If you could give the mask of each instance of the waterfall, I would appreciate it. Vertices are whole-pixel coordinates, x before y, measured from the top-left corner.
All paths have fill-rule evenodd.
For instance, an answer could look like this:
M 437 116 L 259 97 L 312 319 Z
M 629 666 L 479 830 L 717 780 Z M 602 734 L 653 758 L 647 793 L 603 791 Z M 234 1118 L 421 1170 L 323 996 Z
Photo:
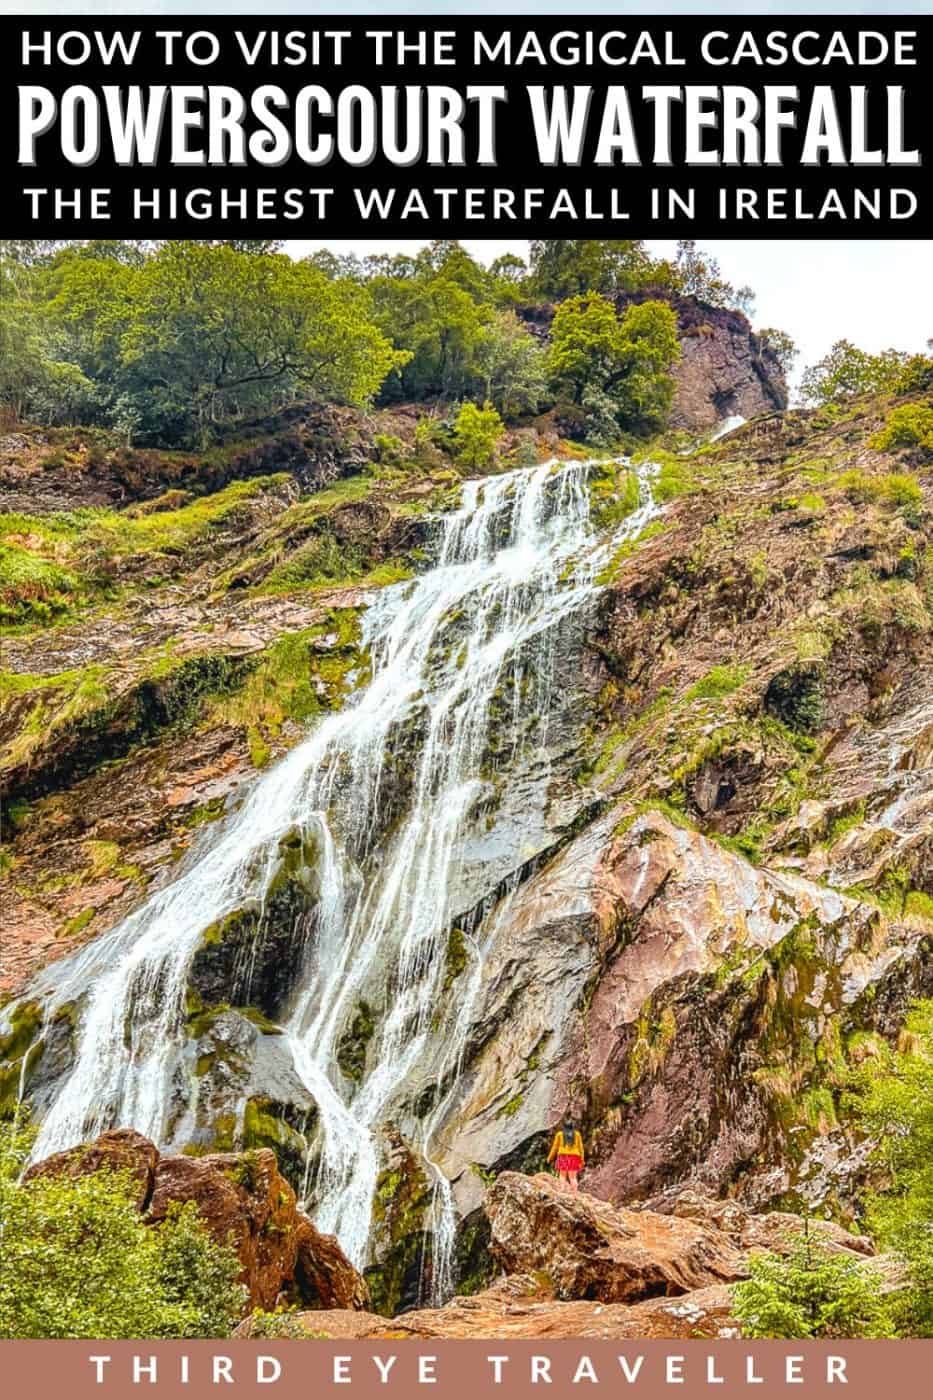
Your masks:
M 298 825 L 317 851 L 316 932 L 282 1028 L 295 1070 L 318 1108 L 317 1139 L 306 1187 L 319 1228 L 337 1234 L 346 1253 L 358 1266 L 366 1263 L 380 1156 L 378 1136 L 410 1071 L 429 1056 L 444 1094 L 410 1130 L 435 1183 L 433 1231 L 435 1294 L 448 1288 L 455 1219 L 449 1184 L 431 1159 L 432 1137 L 451 1104 L 480 978 L 484 939 L 494 936 L 496 911 L 467 938 L 468 965 L 458 1003 L 441 1028 L 433 1023 L 441 997 L 463 836 L 473 812 L 488 794 L 487 753 L 493 739 L 498 763 L 506 765 L 531 747 L 545 757 L 554 702 L 554 649 L 560 623 L 593 595 L 597 573 L 621 538 L 634 536 L 657 511 L 650 490 L 652 467 L 639 467 L 641 504 L 611 539 L 596 540 L 591 526 L 588 484 L 592 463 L 550 464 L 465 483 L 460 508 L 440 520 L 435 565 L 415 580 L 380 591 L 363 616 L 363 642 L 371 657 L 372 678 L 341 712 L 330 715 L 254 785 L 237 810 L 205 840 L 177 876 L 113 930 L 39 976 L 30 994 L 44 998 L 46 1021 L 69 1003 L 80 1007 L 74 1058 L 42 1120 L 34 1156 L 44 1156 L 114 1125 L 132 1126 L 165 1146 L 185 1138 L 177 1101 L 197 1095 L 184 1055 L 188 969 L 206 928 L 246 905 L 260 905 L 277 865 L 278 842 Z M 349 1085 L 337 1066 L 336 1047 L 364 987 L 382 987 L 381 1016 L 361 1080 Z M 387 750 L 405 723 L 412 729 L 409 792 L 399 817 L 387 826 L 382 819 Z

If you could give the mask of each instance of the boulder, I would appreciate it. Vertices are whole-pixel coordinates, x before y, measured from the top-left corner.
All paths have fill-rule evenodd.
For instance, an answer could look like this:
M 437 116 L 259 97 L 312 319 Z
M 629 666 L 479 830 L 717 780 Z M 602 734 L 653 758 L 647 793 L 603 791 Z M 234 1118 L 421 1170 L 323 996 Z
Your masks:
M 755 1215 L 734 1199 L 715 1200 L 688 1189 L 678 1193 L 669 1210 L 678 1218 L 694 1220 L 722 1231 L 741 1251 L 766 1250 L 782 1254 L 790 1251 L 808 1225 L 811 1234 L 818 1243 L 831 1252 L 869 1256 L 874 1254 L 874 1248 L 869 1237 L 854 1234 L 832 1221 L 805 1217 L 781 1211 L 772 1211 Z
M 508 1273 L 540 1273 L 550 1281 L 557 1297 L 630 1304 L 651 1297 L 676 1295 L 741 1278 L 746 1273 L 742 1254 L 719 1228 L 692 1220 L 645 1211 L 621 1210 L 584 1193 L 574 1196 L 550 1177 L 501 1173 L 487 1192 L 486 1211 L 491 1223 L 491 1252 Z
M 134 1202 L 140 1211 L 147 1209 L 152 1196 L 159 1153 L 154 1144 L 142 1135 L 130 1129 L 119 1129 L 104 1133 L 92 1142 L 59 1152 L 29 1167 L 25 1175 L 26 1181 L 41 1177 L 67 1176 L 75 1179 L 102 1170 L 126 1173 L 134 1182 Z
M 266 1149 L 242 1154 L 217 1154 L 198 1158 L 183 1156 L 162 1158 L 158 1164 L 148 1218 L 155 1225 L 166 1218 L 174 1203 L 194 1201 L 211 1235 L 219 1242 L 234 1246 L 243 1267 L 241 1280 L 248 1290 L 250 1306 L 270 1310 L 294 1277 L 300 1221 L 293 1190 L 279 1173 L 273 1151 Z
M 321 1234 L 310 1221 L 305 1220 L 298 1232 L 295 1274 L 298 1290 L 303 1301 L 312 1307 L 324 1310 L 338 1309 L 356 1311 L 368 1308 L 371 1301 L 368 1287 L 365 1280 L 344 1254 L 335 1236 Z
M 104 1134 L 93 1142 L 55 1155 L 29 1168 L 27 1178 L 58 1175 L 80 1176 L 104 1169 L 128 1171 L 139 1185 L 135 1203 L 149 1225 L 159 1226 L 177 1203 L 194 1202 L 207 1230 L 217 1242 L 234 1247 L 242 1266 L 241 1280 L 248 1293 L 248 1309 L 272 1310 L 279 1301 L 300 1302 L 313 1308 L 361 1309 L 370 1305 L 367 1283 L 343 1253 L 334 1237 L 322 1235 L 298 1208 L 294 1190 L 279 1171 L 274 1152 L 269 1149 L 202 1156 L 161 1156 L 153 1143 L 135 1131 L 119 1130 Z

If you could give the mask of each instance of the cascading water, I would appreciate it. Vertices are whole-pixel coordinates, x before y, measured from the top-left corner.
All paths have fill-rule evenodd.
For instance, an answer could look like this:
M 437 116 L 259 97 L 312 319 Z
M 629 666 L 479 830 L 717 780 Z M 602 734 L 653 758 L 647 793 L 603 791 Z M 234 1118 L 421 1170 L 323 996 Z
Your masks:
M 246 904 L 262 905 L 284 835 L 298 826 L 316 850 L 316 928 L 283 1029 L 297 1074 L 318 1106 L 318 1136 L 306 1187 L 320 1228 L 336 1234 L 353 1262 L 365 1263 L 380 1159 L 378 1136 L 410 1071 L 428 1056 L 444 1095 L 411 1128 L 412 1141 L 435 1174 L 433 1292 L 443 1294 L 449 1283 L 454 1217 L 449 1183 L 431 1161 L 431 1140 L 454 1096 L 486 939 L 495 937 L 495 910 L 469 941 L 471 963 L 458 1007 L 442 1028 L 432 1023 L 439 1001 L 464 830 L 489 785 L 483 769 L 491 740 L 502 764 L 530 745 L 546 756 L 554 679 L 553 648 L 560 622 L 593 595 L 597 570 L 618 539 L 636 534 L 654 514 L 650 465 L 639 469 L 641 505 L 612 540 L 598 544 L 591 528 L 587 463 L 550 464 L 464 484 L 461 508 L 443 519 L 436 565 L 414 582 L 383 590 L 365 613 L 363 640 L 371 655 L 372 679 L 344 710 L 331 716 L 264 777 L 180 874 L 111 932 L 40 976 L 29 994 L 45 999 L 46 1024 L 69 1003 L 81 1007 L 75 1057 L 42 1121 L 34 1155 L 43 1156 L 116 1124 L 132 1126 L 165 1145 L 184 1140 L 198 1086 L 185 1065 L 187 975 L 204 930 Z M 381 986 L 384 1012 L 360 1082 L 349 1085 L 337 1067 L 337 1043 L 363 987 Z M 388 749 L 404 724 L 417 734 L 402 814 L 387 826 L 381 813 Z

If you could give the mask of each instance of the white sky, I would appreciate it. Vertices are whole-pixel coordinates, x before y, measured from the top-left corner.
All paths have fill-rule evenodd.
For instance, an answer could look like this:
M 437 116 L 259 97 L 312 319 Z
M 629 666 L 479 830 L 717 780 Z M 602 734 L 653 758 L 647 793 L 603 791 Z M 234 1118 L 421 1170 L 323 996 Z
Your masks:
M 700 247 L 718 258 L 724 276 L 736 285 L 749 284 L 757 293 L 754 322 L 757 327 L 774 326 L 790 332 L 802 352 L 795 371 L 820 358 L 838 338 L 847 338 L 870 352 L 892 347 L 910 351 L 922 351 L 933 332 L 933 241 L 852 241 L 735 240 L 701 242 Z M 415 252 L 425 241 L 328 241 L 287 241 L 287 251 L 299 257 L 324 246 L 338 253 Z M 462 240 L 474 257 L 486 263 L 507 251 L 527 256 L 526 241 Z M 671 241 L 646 241 L 655 255 L 672 256 L 676 245 Z

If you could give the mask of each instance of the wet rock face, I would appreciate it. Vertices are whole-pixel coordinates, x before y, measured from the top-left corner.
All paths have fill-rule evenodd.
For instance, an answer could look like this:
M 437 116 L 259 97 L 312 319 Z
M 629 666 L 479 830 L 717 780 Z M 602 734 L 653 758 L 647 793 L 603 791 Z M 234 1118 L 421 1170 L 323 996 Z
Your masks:
M 568 1108 L 586 1126 L 589 1145 L 587 1183 L 593 1194 L 615 1202 L 642 1199 L 693 1181 L 714 1194 L 730 1185 L 752 1203 L 770 1203 L 798 1192 L 845 1207 L 864 1173 L 864 1156 L 843 1147 L 809 1157 L 807 1144 L 825 1143 L 838 1128 L 831 1089 L 833 1066 L 843 1065 L 850 1037 L 899 1025 L 927 956 L 924 929 L 888 922 L 877 907 L 812 883 L 789 871 L 767 871 L 657 813 L 625 819 L 618 809 L 587 829 L 518 893 L 489 956 L 459 1101 L 446 1122 L 444 1162 L 464 1216 L 483 1202 L 484 1174 L 521 1157 L 524 1170 L 542 1164 L 543 1125 L 557 1123 Z M 560 907 L 564 922 L 550 923 L 550 909 Z
M 432 1187 L 421 1164 L 397 1130 L 390 1126 L 385 1130 L 383 1148 L 383 1169 L 377 1183 L 374 1210 L 375 1258 L 365 1272 L 374 1310 L 390 1317 L 417 1306 L 431 1293 L 431 1237 L 425 1233 L 432 1197 Z
M 318 893 L 317 854 L 313 839 L 296 829 L 279 843 L 279 866 L 272 878 L 261 907 L 249 907 L 234 912 L 206 929 L 189 969 L 188 982 L 192 992 L 206 1006 L 225 1004 L 253 1006 L 272 1020 L 280 1016 L 313 948 Z
M 83 1176 L 100 1170 L 127 1170 L 138 1185 L 137 1206 L 148 1224 L 159 1226 L 176 1203 L 195 1202 L 204 1225 L 216 1241 L 233 1246 L 242 1264 L 241 1280 L 248 1291 L 248 1308 L 273 1309 L 279 1301 L 292 1300 L 316 1308 L 360 1309 L 369 1306 L 369 1293 L 364 1280 L 343 1254 L 334 1238 L 322 1235 L 297 1207 L 295 1192 L 279 1172 L 273 1150 L 200 1156 L 161 1156 L 154 1144 L 131 1130 L 114 1130 L 90 1143 L 44 1160 L 30 1168 L 26 1178 L 47 1175 Z

